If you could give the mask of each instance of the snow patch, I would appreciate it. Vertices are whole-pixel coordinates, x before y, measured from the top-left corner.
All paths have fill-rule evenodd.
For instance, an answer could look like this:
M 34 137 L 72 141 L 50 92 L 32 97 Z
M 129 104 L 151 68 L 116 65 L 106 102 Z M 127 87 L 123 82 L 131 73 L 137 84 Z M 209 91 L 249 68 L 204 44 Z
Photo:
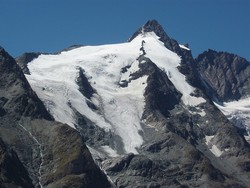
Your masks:
M 179 47 L 185 50 L 191 51 L 190 50 L 190 49 L 184 45 L 179 44 Z
M 108 156 L 111 157 L 117 157 L 118 156 L 117 152 L 110 147 L 108 146 L 101 146 L 101 149 L 104 150 L 105 154 L 106 152 Z
M 220 157 L 223 153 L 224 152 L 220 150 L 216 145 L 212 145 L 212 148 L 210 150 L 216 157 Z
M 244 136 L 247 142 L 250 143 L 250 134 L 249 131 L 247 136 Z
M 217 146 L 212 144 L 211 141 L 214 137 L 214 135 L 212 136 L 205 136 L 206 144 L 211 152 L 217 157 L 220 157 L 223 153 L 224 152 L 220 150 Z
M 206 115 L 206 112 L 203 110 L 200 110 L 202 111 L 197 113 L 203 117 Z
M 213 136 L 205 136 L 206 144 L 209 145 L 210 141 L 214 138 L 214 134 Z
M 197 114 L 198 114 L 202 117 L 204 117 L 206 114 L 205 110 L 200 108 L 201 107 L 191 107 L 193 108 L 189 109 L 189 113 L 194 115 Z

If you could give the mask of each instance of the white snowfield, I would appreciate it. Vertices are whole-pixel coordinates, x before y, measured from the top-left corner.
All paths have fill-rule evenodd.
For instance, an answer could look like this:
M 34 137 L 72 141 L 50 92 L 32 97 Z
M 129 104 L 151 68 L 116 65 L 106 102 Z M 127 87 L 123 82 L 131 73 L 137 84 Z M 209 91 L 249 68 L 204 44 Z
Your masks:
M 73 109 L 85 116 L 98 126 L 104 129 L 120 136 L 124 144 L 124 149 L 126 153 L 138 153 L 136 149 L 143 144 L 143 139 L 140 133 L 143 131 L 140 124 L 142 120 L 141 119 L 145 104 L 145 100 L 143 95 L 147 84 L 147 75 L 130 82 L 127 87 L 120 87 L 119 83 L 130 78 L 130 74 L 139 70 L 139 63 L 137 59 L 142 53 L 140 50 L 143 40 L 145 41 L 144 46 L 146 52 L 146 56 L 152 60 L 158 67 L 165 71 L 171 81 L 178 90 L 183 94 L 182 100 L 185 105 L 195 106 L 206 101 L 202 98 L 197 98 L 189 95 L 195 90 L 185 81 L 185 76 L 178 71 L 177 67 L 181 61 L 180 57 L 166 48 L 154 33 L 146 33 L 140 35 L 130 42 L 119 44 L 92 46 L 86 46 L 67 51 L 62 52 L 56 55 L 41 55 L 28 64 L 31 75 L 26 76 L 33 89 L 44 103 L 49 111 L 57 121 L 67 124 L 74 128 L 77 123 Z M 83 69 L 85 75 L 91 85 L 96 91 L 91 100 L 99 109 L 96 111 L 89 108 L 86 102 L 88 99 L 82 95 L 76 82 L 79 72 L 79 66 Z M 105 146 L 101 148 L 111 155 L 116 155 L 116 148 L 112 148 Z M 130 67 L 127 72 L 122 73 L 120 69 L 129 65 Z
M 237 101 L 235 101 L 224 103 L 221 105 L 214 103 L 221 111 L 224 115 L 225 115 L 230 119 L 235 121 L 232 122 L 240 122 L 240 124 L 236 124 L 236 126 L 240 126 L 242 128 L 246 129 L 246 131 L 248 135 L 245 136 L 245 138 L 250 144 L 250 97 L 246 97 L 248 98 L 241 99 Z

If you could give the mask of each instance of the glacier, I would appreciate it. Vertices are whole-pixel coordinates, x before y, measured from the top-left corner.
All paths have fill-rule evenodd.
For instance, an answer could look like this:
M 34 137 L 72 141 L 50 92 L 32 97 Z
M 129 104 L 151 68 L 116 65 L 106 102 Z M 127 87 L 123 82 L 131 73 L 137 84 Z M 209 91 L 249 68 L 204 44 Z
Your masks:
M 111 132 L 120 136 L 123 142 L 125 153 L 138 153 L 138 149 L 144 142 L 142 134 L 143 130 L 141 126 L 145 102 L 143 94 L 147 85 L 147 75 L 130 81 L 131 74 L 139 70 L 139 64 L 138 57 L 143 54 L 141 50 L 142 44 L 146 54 L 144 56 L 150 59 L 161 69 L 166 73 L 173 84 L 182 95 L 182 101 L 185 105 L 192 106 L 196 106 L 206 101 L 202 97 L 191 96 L 195 89 L 187 83 L 184 75 L 178 71 L 178 67 L 182 59 L 177 54 L 167 49 L 154 32 L 147 32 L 139 35 L 130 42 L 117 44 L 94 46 L 85 46 L 62 52 L 58 54 L 46 55 L 41 55 L 28 64 L 30 75 L 26 76 L 32 88 L 43 102 L 48 110 L 57 121 L 67 124 L 75 129 L 77 124 L 74 111 L 75 110 L 86 117 L 107 132 Z M 76 82 L 79 72 L 79 66 L 83 71 L 88 81 L 95 91 L 91 99 L 88 99 L 79 91 L 79 87 Z M 111 156 L 117 155 L 116 148 L 111 148 L 108 146 L 103 146 L 99 149 L 104 151 Z M 94 110 L 88 107 L 88 100 L 97 106 L 98 110 Z M 125 80 L 129 82 L 127 87 L 120 87 L 120 83 Z M 120 71 L 125 67 L 130 68 L 125 72 Z

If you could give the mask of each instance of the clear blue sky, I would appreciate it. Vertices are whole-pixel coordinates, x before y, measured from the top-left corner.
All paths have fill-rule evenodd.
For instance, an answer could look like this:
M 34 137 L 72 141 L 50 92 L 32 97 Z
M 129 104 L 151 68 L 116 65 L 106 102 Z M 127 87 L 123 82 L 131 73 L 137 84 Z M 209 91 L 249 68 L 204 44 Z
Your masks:
M 238 54 L 250 60 L 250 0 L 97 0 L 0 0 L 0 45 L 6 49 L 11 55 L 15 57 L 25 52 L 56 52 L 75 44 L 89 45 L 93 45 L 124 42 L 141 26 L 149 19 L 156 19 L 163 27 L 170 37 L 174 38 L 181 43 L 189 43 L 194 56 L 209 48 L 220 51 L 226 51 Z

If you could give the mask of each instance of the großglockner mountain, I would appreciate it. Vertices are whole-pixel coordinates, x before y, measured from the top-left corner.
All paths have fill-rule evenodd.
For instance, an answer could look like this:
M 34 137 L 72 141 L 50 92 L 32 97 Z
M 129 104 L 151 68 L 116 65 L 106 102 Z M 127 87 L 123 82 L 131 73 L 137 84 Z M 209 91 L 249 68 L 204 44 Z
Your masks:
M 155 20 L 150 20 L 137 30 L 126 43 L 95 46 L 77 46 L 55 54 L 27 53 L 15 60 L 2 49 L 0 59 L 1 82 L 0 93 L 0 128 L 1 176 L 0 183 L 2 187 L 158 187 L 248 187 L 250 182 L 250 163 L 249 128 L 250 110 L 246 107 L 250 104 L 249 93 L 249 62 L 241 57 L 224 52 L 206 51 L 194 59 L 190 49 L 168 36 L 160 24 Z M 12 169 L 21 169 L 14 173 Z

